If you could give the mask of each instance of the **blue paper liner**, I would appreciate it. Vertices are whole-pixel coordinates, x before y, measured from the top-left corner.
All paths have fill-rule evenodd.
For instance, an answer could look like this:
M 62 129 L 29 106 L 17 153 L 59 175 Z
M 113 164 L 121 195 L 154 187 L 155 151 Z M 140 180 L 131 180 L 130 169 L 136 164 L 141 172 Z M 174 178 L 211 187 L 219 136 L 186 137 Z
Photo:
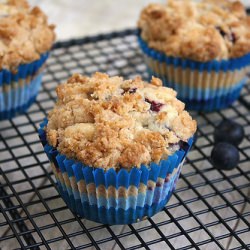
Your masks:
M 59 193 L 72 211 L 85 218 L 96 222 L 113 225 L 116 224 L 128 224 L 136 222 L 152 216 L 164 208 L 171 196 L 175 188 L 185 158 L 193 143 L 193 138 L 190 138 L 185 149 L 181 149 L 176 152 L 166 160 L 162 160 L 159 164 L 151 163 L 149 167 L 143 165 L 139 168 L 133 168 L 129 171 L 125 169 L 120 169 L 117 173 L 113 168 L 106 171 L 100 168 L 95 168 L 88 166 L 62 155 L 54 148 L 47 143 L 46 134 L 44 129 L 47 123 L 47 119 L 45 119 L 38 132 L 45 151 L 51 163 L 52 169 L 56 178 Z
M 145 56 L 145 61 L 147 65 L 150 77 L 155 76 L 162 79 L 164 85 L 168 87 L 174 88 L 177 92 L 179 99 L 185 102 L 187 109 L 203 111 L 211 111 L 225 108 L 238 99 L 242 88 L 246 82 L 246 71 L 250 64 L 250 53 L 238 58 L 227 60 L 223 60 L 219 61 L 215 60 L 205 63 L 192 60 L 169 56 L 162 52 L 160 52 L 148 47 L 147 43 L 138 35 L 139 44 Z
M 17 113 L 21 113 L 26 111 L 33 102 L 34 102 L 39 91 L 42 79 L 42 68 L 49 55 L 48 52 L 40 56 L 42 57 L 38 60 L 28 64 L 24 64 L 19 66 L 16 73 L 4 69 L 0 71 L 0 120 L 13 118 Z

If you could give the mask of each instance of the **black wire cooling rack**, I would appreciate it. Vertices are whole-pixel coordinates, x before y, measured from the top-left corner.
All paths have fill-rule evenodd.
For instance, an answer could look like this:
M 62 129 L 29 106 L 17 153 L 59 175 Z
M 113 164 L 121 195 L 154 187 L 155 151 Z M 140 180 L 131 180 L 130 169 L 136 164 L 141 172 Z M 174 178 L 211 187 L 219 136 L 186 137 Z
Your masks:
M 138 47 L 135 29 L 126 31 L 57 43 L 48 61 L 42 88 L 36 102 L 27 113 L 10 120 L 0 122 L 0 211 L 0 249 L 7 249 L 181 249 L 250 249 L 250 243 L 250 111 L 250 83 L 245 87 L 239 101 L 235 102 L 233 106 L 219 112 L 191 114 L 197 119 L 199 126 L 196 144 L 191 151 L 185 164 L 176 190 L 170 201 L 164 210 L 155 216 L 142 222 L 131 225 L 119 226 L 111 226 L 94 223 L 80 218 L 72 214 L 58 194 L 52 173 L 36 132 L 39 124 L 53 106 L 56 98 L 55 88 L 72 74 L 77 72 L 89 75 L 96 71 L 106 72 L 112 75 L 121 75 L 129 79 L 139 74 L 147 79 L 146 67 L 141 53 Z M 216 125 L 225 117 L 236 121 L 244 126 L 246 136 L 239 149 L 240 153 L 240 163 L 234 170 L 227 172 L 214 169 L 211 164 L 209 158 L 213 143 L 213 132 Z

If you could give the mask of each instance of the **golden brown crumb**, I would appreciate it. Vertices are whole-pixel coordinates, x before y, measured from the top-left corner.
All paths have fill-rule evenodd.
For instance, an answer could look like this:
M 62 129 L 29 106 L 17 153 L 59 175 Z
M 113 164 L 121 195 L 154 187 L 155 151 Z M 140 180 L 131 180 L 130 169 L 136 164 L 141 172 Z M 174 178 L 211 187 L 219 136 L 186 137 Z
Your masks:
M 60 153 L 64 154 L 68 157 L 76 159 L 88 165 L 95 167 L 101 167 L 105 169 L 114 168 L 130 168 L 134 166 L 138 167 L 142 164 L 148 165 L 152 161 L 158 163 L 161 159 L 165 159 L 179 149 L 178 143 L 181 141 L 186 141 L 196 132 L 196 123 L 184 109 L 184 104 L 176 99 L 176 92 L 170 88 L 163 87 L 160 79 L 153 77 L 150 84 L 145 82 L 138 77 L 133 80 L 125 80 L 120 77 L 109 77 L 108 75 L 100 73 L 96 73 L 91 77 L 77 75 L 73 75 L 68 81 L 57 88 L 58 100 L 53 110 L 49 113 L 48 124 L 46 130 L 49 144 L 58 149 Z
M 21 64 L 32 62 L 40 58 L 40 55 L 48 51 L 51 47 L 55 39 L 54 26 L 48 24 L 46 15 L 37 7 L 30 8 L 26 0 L 9 0 L 4 3 L 0 3 L 0 69 L 9 69 L 13 71 Z
M 141 36 L 148 44 L 152 48 L 165 53 L 170 56 L 174 56 L 178 57 L 187 58 L 199 61 L 209 61 L 215 59 L 219 60 L 240 57 L 250 52 L 250 35 L 249 16 L 248 18 L 244 7 L 239 1 L 219 0 L 204 0 L 200 2 L 189 0 L 170 0 L 165 4 L 151 4 L 144 8 L 140 16 L 138 25 L 141 30 Z

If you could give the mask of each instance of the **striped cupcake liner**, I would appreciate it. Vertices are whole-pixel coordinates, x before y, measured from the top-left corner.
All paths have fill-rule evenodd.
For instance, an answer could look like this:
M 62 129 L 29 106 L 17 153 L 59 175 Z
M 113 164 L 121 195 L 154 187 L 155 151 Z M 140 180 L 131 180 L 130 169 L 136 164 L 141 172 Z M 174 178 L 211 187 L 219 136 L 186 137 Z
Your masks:
M 194 61 L 175 57 L 169 57 L 163 53 L 155 50 L 148 47 L 147 43 L 138 36 L 139 43 L 144 55 L 150 77 L 153 75 L 162 79 L 165 86 L 173 88 L 177 91 L 179 99 L 185 102 L 188 109 L 203 111 L 210 111 L 222 109 L 228 106 L 238 98 L 243 87 L 247 80 L 246 74 L 250 64 L 250 53 L 240 58 L 227 60 L 217 61 L 215 60 L 210 62 L 204 63 Z
M 49 55 L 49 53 L 44 53 L 46 54 L 41 55 L 40 59 L 31 63 L 27 64 L 20 65 L 17 70 L 15 74 L 7 70 L 0 71 L 0 120 L 13 118 L 17 113 L 22 113 L 26 111 L 33 102 L 34 102 L 39 91 L 42 79 L 42 72 L 43 66 Z
M 121 169 L 117 173 L 113 168 L 106 171 L 100 168 L 93 168 L 71 159 L 68 159 L 65 155 L 61 155 L 58 151 L 47 143 L 46 136 L 44 129 L 47 123 L 46 119 L 40 126 L 38 133 L 47 155 L 51 163 L 53 172 L 56 178 L 58 190 L 63 199 L 72 211 L 82 217 L 96 222 L 113 225 L 118 224 L 128 224 L 136 222 L 152 216 L 163 209 L 167 203 L 175 189 L 177 181 L 179 177 L 184 160 L 193 143 L 193 139 L 191 138 L 184 149 L 180 149 L 166 160 L 162 160 L 159 164 L 151 163 L 149 167 L 143 165 L 139 168 L 133 168 L 129 171 L 125 169 Z

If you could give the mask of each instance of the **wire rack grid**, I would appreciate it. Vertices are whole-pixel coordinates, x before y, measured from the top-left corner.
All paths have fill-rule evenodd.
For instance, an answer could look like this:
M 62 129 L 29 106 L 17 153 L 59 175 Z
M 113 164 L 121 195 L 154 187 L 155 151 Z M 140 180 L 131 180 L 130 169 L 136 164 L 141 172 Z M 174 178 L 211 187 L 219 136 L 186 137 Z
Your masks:
M 250 83 L 245 87 L 239 100 L 227 109 L 207 114 L 201 113 L 191 113 L 197 119 L 199 126 L 196 142 L 186 161 L 176 191 L 164 210 L 153 217 L 136 224 L 121 226 L 111 226 L 94 223 L 80 218 L 71 212 L 60 197 L 56 189 L 55 180 L 37 135 L 37 129 L 40 123 L 55 103 L 56 96 L 55 89 L 58 84 L 63 82 L 71 75 L 76 72 L 89 75 L 96 71 L 106 72 L 111 75 L 121 75 L 128 79 L 140 74 L 144 79 L 148 77 L 142 55 L 138 47 L 135 29 L 64 42 L 56 44 L 48 61 L 42 88 L 36 102 L 32 106 L 28 112 L 13 119 L 0 122 L 0 220 L 0 249 L 141 249 L 246 249 L 250 248 L 250 116 L 249 108 L 250 100 Z M 239 148 L 240 154 L 240 163 L 234 170 L 227 172 L 216 169 L 212 167 L 209 156 L 213 147 L 213 132 L 216 125 L 225 117 L 234 120 L 241 124 L 244 128 L 246 136 Z

